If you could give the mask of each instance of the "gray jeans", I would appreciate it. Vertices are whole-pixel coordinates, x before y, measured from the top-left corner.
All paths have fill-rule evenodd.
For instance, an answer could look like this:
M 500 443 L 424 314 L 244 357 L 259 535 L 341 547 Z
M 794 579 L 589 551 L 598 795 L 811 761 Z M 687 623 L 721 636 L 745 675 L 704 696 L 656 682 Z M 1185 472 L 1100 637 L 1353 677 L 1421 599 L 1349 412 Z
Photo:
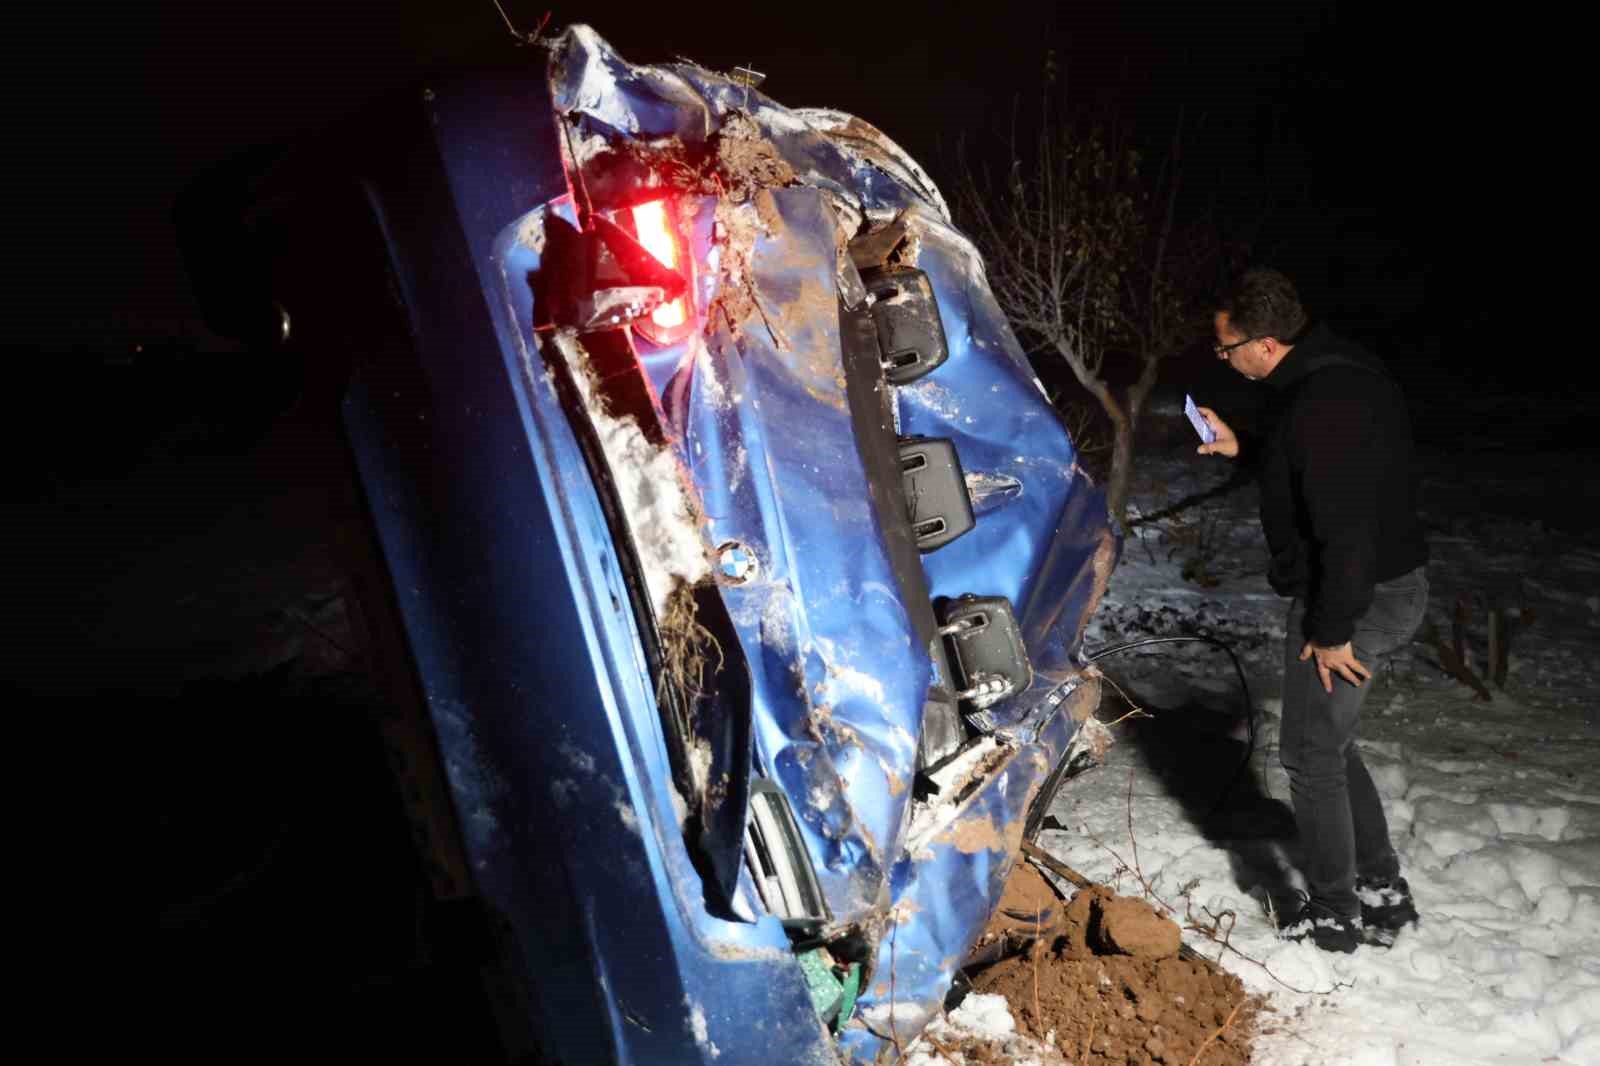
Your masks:
M 1345 915 L 1360 914 L 1355 885 L 1356 877 L 1391 878 L 1399 874 L 1398 858 L 1391 843 L 1380 797 L 1354 742 L 1361 708 L 1386 656 L 1409 643 L 1424 618 L 1428 599 L 1428 583 L 1424 567 L 1396 579 L 1376 585 L 1372 604 L 1357 622 L 1353 640 L 1355 657 L 1375 675 L 1357 687 L 1334 674 L 1332 695 L 1323 690 L 1314 657 L 1302 663 L 1304 603 L 1297 599 L 1290 606 L 1287 629 L 1280 758 L 1289 778 L 1294 811 L 1304 856 L 1303 870 L 1313 900 Z

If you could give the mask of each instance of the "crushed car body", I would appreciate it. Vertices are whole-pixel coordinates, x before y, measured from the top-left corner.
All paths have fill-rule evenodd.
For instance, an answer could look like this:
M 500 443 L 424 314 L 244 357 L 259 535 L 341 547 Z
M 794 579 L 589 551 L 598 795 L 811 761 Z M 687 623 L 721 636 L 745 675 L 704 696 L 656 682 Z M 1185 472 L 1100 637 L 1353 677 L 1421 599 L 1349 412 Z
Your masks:
M 880 1061 L 917 1035 L 937 1010 L 995 906 L 1046 778 L 1078 751 L 1105 743 L 1092 716 L 1100 686 L 1078 649 L 1118 550 L 1103 503 L 990 292 L 981 262 L 924 172 L 878 130 L 847 114 L 784 108 L 736 77 L 687 64 L 632 66 L 581 25 L 517 57 L 520 65 L 428 84 L 396 118 L 339 147 L 349 172 L 335 226 L 295 226 L 291 207 L 265 209 L 254 225 L 284 232 L 282 258 L 383 274 L 371 303 L 392 325 L 338 334 L 360 349 L 343 411 L 460 838 L 440 844 L 514 945 L 529 1026 L 553 1062 Z M 341 296 L 278 267 L 298 329 L 338 314 Z M 341 242 L 370 250 L 341 259 Z

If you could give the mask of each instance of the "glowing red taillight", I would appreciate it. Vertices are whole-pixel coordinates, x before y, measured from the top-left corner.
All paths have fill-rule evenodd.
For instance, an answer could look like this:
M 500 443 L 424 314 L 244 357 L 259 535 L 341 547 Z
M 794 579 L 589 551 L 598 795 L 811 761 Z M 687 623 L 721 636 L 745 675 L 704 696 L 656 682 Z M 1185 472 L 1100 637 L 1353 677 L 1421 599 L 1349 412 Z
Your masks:
M 682 268 L 686 256 L 680 253 L 680 243 L 672 211 L 666 199 L 637 204 L 631 210 L 636 236 L 642 246 L 664 265 L 688 276 L 689 272 Z M 670 343 L 669 334 L 677 331 L 688 322 L 688 296 L 686 295 L 655 308 L 650 317 L 650 322 L 656 329 L 641 328 L 641 332 L 660 343 Z
M 634 207 L 634 231 L 647 252 L 661 260 L 662 265 L 678 271 L 678 236 L 666 200 L 652 200 Z M 689 320 L 690 314 L 681 296 L 668 304 L 663 304 L 652 311 L 649 319 L 664 330 L 673 330 Z

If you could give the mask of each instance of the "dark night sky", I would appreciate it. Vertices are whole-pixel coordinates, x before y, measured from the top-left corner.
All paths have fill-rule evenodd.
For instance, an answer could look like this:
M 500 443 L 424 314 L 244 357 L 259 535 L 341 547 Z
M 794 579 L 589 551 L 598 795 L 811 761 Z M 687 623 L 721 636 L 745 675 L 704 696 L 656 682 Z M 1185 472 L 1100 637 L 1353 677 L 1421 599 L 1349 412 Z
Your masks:
M 1411 343 L 1479 321 L 1490 302 L 1481 272 L 1465 265 L 1504 238 L 1480 219 L 1463 227 L 1459 208 L 1502 180 L 1508 154 L 1473 151 L 1492 90 L 1480 74 L 1491 31 L 1402 21 L 1411 17 L 1329 4 L 1229 5 L 1225 13 L 1149 2 L 1071 6 L 999 0 L 973 4 L 565 5 L 554 10 L 553 25 L 587 20 L 630 58 L 646 62 L 686 54 L 714 67 L 746 62 L 769 74 L 766 90 L 782 103 L 838 106 L 877 123 L 943 178 L 959 137 L 993 144 L 1018 93 L 1034 93 L 1045 48 L 1056 48 L 1081 99 L 1101 94 L 1132 110 L 1145 133 L 1168 129 L 1179 102 L 1200 125 L 1189 141 L 1194 184 L 1257 197 L 1264 182 L 1274 209 L 1266 244 L 1277 262 L 1301 273 L 1310 298 L 1381 333 L 1386 324 Z M 167 220 L 172 197 L 188 175 L 245 147 L 310 130 L 350 112 L 365 99 L 505 43 L 505 34 L 490 1 L 332 4 L 284 0 L 244 18 L 241 7 L 187 0 L 152 6 L 76 45 L 90 73 L 39 118 L 39 185 L 21 225 L 24 260 L 40 266 L 41 296 L 18 309 L 10 341 L 55 346 L 111 345 L 172 334 L 210 344 L 198 323 Z M 532 27 L 543 6 L 512 4 L 514 18 Z

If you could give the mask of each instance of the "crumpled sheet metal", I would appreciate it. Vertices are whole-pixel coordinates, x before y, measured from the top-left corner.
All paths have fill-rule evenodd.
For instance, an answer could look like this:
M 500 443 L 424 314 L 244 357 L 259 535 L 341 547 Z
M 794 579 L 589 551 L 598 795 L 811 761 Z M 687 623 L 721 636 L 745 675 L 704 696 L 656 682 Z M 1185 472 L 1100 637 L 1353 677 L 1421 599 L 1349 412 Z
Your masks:
M 1019 851 L 1028 804 L 1058 759 L 1064 754 L 1077 725 L 1066 715 L 1056 715 L 1028 747 L 1003 747 L 986 781 L 926 843 L 899 858 L 892 872 L 893 926 L 880 939 L 871 982 L 859 998 L 856 1018 L 838 1033 L 839 1044 L 851 1061 L 872 1063 L 893 1052 L 894 1037 L 908 1044 L 940 1010 L 956 973 L 994 911 Z
M 982 263 L 969 240 L 927 210 L 911 210 L 901 217 L 919 248 L 917 264 L 929 277 L 938 296 L 951 357 L 937 372 L 897 390 L 902 434 L 952 438 L 967 475 L 1014 481 L 1021 489 L 978 521 L 973 531 L 923 559 L 933 596 L 955 597 L 967 592 L 1008 597 L 1015 607 L 1036 676 L 1033 687 L 986 709 L 998 729 L 1014 728 L 1029 721 L 1052 691 L 1078 674 L 1076 655 L 1084 611 L 1098 599 L 1089 562 L 1109 537 L 1103 493 L 1092 486 L 1077 464 L 1075 449 L 1021 350 L 987 284 Z
M 546 1019 L 563 1061 L 674 1062 L 747 1061 L 777 1040 L 798 1063 L 832 1062 L 832 1045 L 811 1008 L 809 995 L 780 923 L 768 918 L 753 922 L 718 919 L 696 905 L 704 893 L 676 820 L 667 755 L 652 739 L 656 719 L 644 664 L 599 657 L 617 697 L 600 720 L 575 723 L 528 751 L 476 734 L 484 727 L 457 708 L 434 709 L 444 747 L 462 758 L 448 763 L 478 879 L 489 899 L 530 906 L 536 921 L 547 895 L 578 897 L 583 929 L 539 927 L 543 936 L 567 950 L 538 955 L 550 1000 L 583 999 L 596 969 L 611 1029 L 607 1034 L 562 1026 L 560 1017 Z M 604 542 L 605 516 L 581 504 L 590 493 L 588 469 L 567 427 L 567 416 L 532 336 L 526 334 L 506 353 L 513 378 L 521 383 L 532 438 L 550 449 L 528 491 L 557 493 L 592 532 L 588 543 Z M 586 831 L 556 840 L 567 862 L 582 869 L 567 882 L 562 866 L 504 852 L 504 832 L 491 813 L 520 791 L 536 797 L 512 817 L 522 825 L 541 823 L 540 803 L 588 815 Z M 536 318 L 529 278 L 542 264 L 537 242 L 527 242 L 551 213 L 571 218 L 571 202 L 559 201 L 526 215 L 519 232 L 504 232 L 494 251 L 510 320 L 524 328 Z M 625 600 L 627 591 L 601 552 L 579 557 L 600 602 Z M 524 761 L 486 779 L 484 767 L 513 750 Z M 591 746 L 583 734 L 596 728 L 610 735 L 608 743 Z M 684 1033 L 693 1037 L 697 1058 L 684 1058 Z M 752 1017 L 763 1019 L 764 1031 L 750 1029 Z M 635 856 L 634 838 L 649 842 Z M 652 712 L 634 716 L 627 709 L 646 707 Z M 641 954 L 654 964 L 636 964 Z
M 582 144 L 586 136 L 597 136 L 613 145 L 626 138 L 641 144 L 661 144 L 673 139 L 692 150 L 702 148 L 736 115 L 748 116 L 794 172 L 800 183 L 830 192 L 861 213 L 884 219 L 908 207 L 925 203 L 947 219 L 949 212 L 932 181 L 909 156 L 879 131 L 862 120 L 827 109 L 789 109 L 723 75 L 687 62 L 654 67 L 629 65 L 588 26 L 572 26 L 554 46 L 551 63 L 553 100 L 558 111 L 575 119 Z
M 453 791 L 473 878 L 489 909 L 516 939 L 506 947 L 538 978 L 513 996 L 553 1061 L 661 1064 L 757 1061 L 779 1046 L 789 1061 L 836 1063 L 836 1043 L 820 1023 L 784 931 L 776 920 L 720 921 L 700 905 L 704 888 L 685 843 L 641 644 L 603 509 L 573 424 L 527 330 L 534 317 L 529 277 L 540 266 L 540 224 L 549 213 L 572 217 L 553 136 L 549 104 L 541 79 L 515 75 L 437 84 L 393 158 L 372 169 L 372 194 L 414 337 L 365 364 L 345 401 L 345 417 Z M 555 175 L 538 174 L 554 155 Z
M 768 229 L 755 243 L 750 265 L 761 309 L 752 306 L 733 332 L 725 325 L 715 330 L 700 361 L 686 368 L 695 378 L 682 419 L 686 462 L 703 497 L 713 543 L 739 542 L 757 559 L 756 578 L 722 592 L 754 677 L 755 736 L 769 773 L 786 789 L 818 866 L 817 877 L 837 928 L 865 920 L 887 904 L 887 858 L 898 846 L 917 755 L 916 740 L 932 664 L 926 650 L 917 646 L 876 524 L 844 390 L 834 274 L 836 219 L 819 191 L 799 187 L 759 192 Z
M 718 74 L 687 64 L 656 68 L 629 66 L 587 28 L 577 27 L 557 43 L 552 64 L 553 99 L 572 124 L 580 165 L 595 143 L 706 148 L 732 118 L 744 138 L 759 133 L 793 172 L 788 187 L 748 190 L 733 211 L 757 233 L 747 251 L 750 300 L 724 300 L 728 313 L 702 338 L 641 354 L 708 514 L 710 543 L 738 542 L 758 560 L 753 579 L 721 590 L 752 671 L 754 732 L 765 771 L 782 784 L 795 807 L 835 928 L 854 923 L 881 934 L 873 977 L 860 1000 L 859 1020 L 840 1034 L 841 1047 L 854 1059 L 869 1061 L 887 1050 L 891 969 L 895 1027 L 908 1038 L 938 1009 L 958 965 L 992 911 L 1015 854 L 1029 800 L 1072 739 L 1077 723 L 1057 710 L 1079 669 L 1076 652 L 1084 614 L 1097 597 L 1096 562 L 1114 558 L 1102 495 L 1076 467 L 1074 450 L 988 289 L 980 261 L 920 168 L 870 126 L 835 112 L 792 112 Z M 986 508 L 975 531 L 922 560 L 934 596 L 1005 595 L 1015 604 L 1038 675 L 1032 688 L 990 709 L 1001 743 L 990 772 L 936 837 L 907 852 L 916 741 L 931 667 L 926 649 L 918 648 L 872 513 L 844 390 L 836 296 L 855 269 L 838 261 L 841 245 L 864 228 L 898 217 L 909 227 L 905 259 L 928 273 L 937 295 L 951 359 L 935 373 L 895 392 L 901 434 L 952 438 L 968 473 L 1015 485 L 1002 501 Z M 720 297 L 732 244 L 712 225 L 718 202 L 697 197 L 690 233 L 702 264 L 700 307 Z

